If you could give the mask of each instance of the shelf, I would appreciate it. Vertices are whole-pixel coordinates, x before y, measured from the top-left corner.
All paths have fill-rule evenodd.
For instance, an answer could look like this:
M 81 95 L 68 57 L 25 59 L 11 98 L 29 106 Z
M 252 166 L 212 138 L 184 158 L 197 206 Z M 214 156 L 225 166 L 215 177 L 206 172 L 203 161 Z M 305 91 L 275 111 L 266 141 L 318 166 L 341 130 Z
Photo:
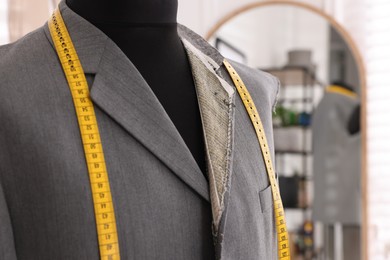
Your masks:
M 279 98 L 278 101 L 278 103 L 307 103 L 312 103 L 313 101 L 313 99 L 311 98 Z
M 302 125 L 297 125 L 283 126 L 273 125 L 273 128 L 276 129 L 286 129 L 299 128 L 303 130 L 306 130 L 311 129 L 311 125 L 306 126 Z
M 313 180 L 311 176 L 303 175 L 297 174 L 299 175 L 286 175 L 282 173 L 278 173 L 278 178 L 292 178 L 297 177 L 301 180 L 306 181 L 313 181 Z
M 307 206 L 305 207 L 284 207 L 285 210 L 289 210 L 293 211 L 291 210 L 301 211 L 305 211 L 311 209 L 311 207 Z
M 311 155 L 312 153 L 312 151 L 275 151 L 275 154 L 288 154 L 303 155 Z
M 278 78 L 283 86 L 289 86 L 310 85 L 316 85 L 314 84 L 322 85 L 315 77 L 314 75 L 305 68 L 303 67 L 286 67 L 282 68 L 277 68 L 261 69 L 273 75 Z

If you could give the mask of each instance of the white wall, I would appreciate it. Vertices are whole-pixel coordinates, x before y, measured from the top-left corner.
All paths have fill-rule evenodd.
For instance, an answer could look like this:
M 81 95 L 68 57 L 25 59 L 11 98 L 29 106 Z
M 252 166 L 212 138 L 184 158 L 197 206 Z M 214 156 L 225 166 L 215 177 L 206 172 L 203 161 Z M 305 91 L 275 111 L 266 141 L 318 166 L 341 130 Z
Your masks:
M 9 0 L 8 3 L 9 12 L 8 15 L 9 20 L 8 20 L 10 31 L 10 41 L 14 41 L 18 39 L 28 33 L 43 25 L 48 19 L 50 15 L 49 10 L 49 0 Z
M 257 1 L 251 0 L 183 0 L 179 0 L 179 10 L 178 21 L 192 29 L 196 32 L 203 36 L 205 36 L 208 30 L 219 20 L 223 17 L 230 13 L 234 10 L 249 4 L 260 2 L 264 2 L 264 0 L 259 0 Z M 325 8 L 325 3 L 335 0 L 296 0 L 299 2 L 308 3 L 319 8 Z
M 368 137 L 367 147 L 368 151 L 368 201 L 369 205 L 368 212 L 369 234 L 368 238 L 369 254 L 369 259 L 382 260 L 390 259 L 390 173 L 389 175 L 390 162 L 389 158 L 390 152 L 390 118 L 388 114 L 390 110 L 390 79 L 389 75 L 390 61 L 390 1 L 386 0 L 357 0 L 353 3 L 354 8 L 352 10 L 345 7 L 347 14 L 344 19 L 345 23 L 351 31 L 355 32 L 354 36 L 363 51 L 366 65 L 368 79 L 367 92 L 367 123 L 368 127 L 367 131 Z M 360 17 L 360 19 L 352 19 L 352 17 Z
M 9 41 L 8 24 L 8 17 L 7 13 L 8 9 L 8 1 L 6 0 L 0 0 L 0 45 L 7 43 Z

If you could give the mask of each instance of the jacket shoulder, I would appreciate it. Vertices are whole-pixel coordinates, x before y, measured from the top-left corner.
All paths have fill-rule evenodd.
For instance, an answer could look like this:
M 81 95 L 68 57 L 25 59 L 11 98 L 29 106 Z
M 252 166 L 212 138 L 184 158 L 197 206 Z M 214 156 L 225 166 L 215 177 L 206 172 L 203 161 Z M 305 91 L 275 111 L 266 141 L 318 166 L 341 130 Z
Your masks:
M 253 92 L 257 94 L 255 98 L 266 98 L 270 105 L 275 108 L 280 89 L 280 82 L 278 78 L 274 76 L 269 73 L 256 69 L 234 61 L 228 60 L 232 65 L 240 76 L 247 87 L 249 92 Z
M 13 76 L 17 76 L 25 73 L 33 69 L 41 63 L 45 61 L 45 52 L 51 46 L 45 34 L 43 26 L 27 34 L 18 40 L 12 43 L 0 46 L 0 82 Z

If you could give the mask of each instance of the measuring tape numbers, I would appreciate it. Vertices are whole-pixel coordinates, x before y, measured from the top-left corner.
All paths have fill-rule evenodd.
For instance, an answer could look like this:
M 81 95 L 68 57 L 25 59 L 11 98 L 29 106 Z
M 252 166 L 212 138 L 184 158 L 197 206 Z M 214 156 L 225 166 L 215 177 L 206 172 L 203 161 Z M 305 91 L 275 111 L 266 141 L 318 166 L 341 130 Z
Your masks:
M 278 183 L 277 183 L 271 157 L 270 151 L 265 134 L 264 128 L 260 117 L 255 105 L 245 85 L 240 77 L 235 70 L 227 60 L 224 60 L 224 64 L 228 71 L 235 85 L 242 100 L 256 132 L 269 178 L 273 196 L 275 219 L 278 241 L 278 255 L 280 260 L 290 260 L 290 253 L 288 233 L 286 225 L 285 216 L 280 194 Z
M 89 96 L 89 90 L 85 75 L 77 54 L 65 24 L 58 8 L 51 17 L 48 24 L 53 41 L 71 92 L 78 120 L 86 161 L 88 168 L 90 182 L 93 200 L 100 255 L 100 259 L 105 260 L 119 260 L 120 256 L 115 214 L 107 170 L 99 131 L 93 104 Z

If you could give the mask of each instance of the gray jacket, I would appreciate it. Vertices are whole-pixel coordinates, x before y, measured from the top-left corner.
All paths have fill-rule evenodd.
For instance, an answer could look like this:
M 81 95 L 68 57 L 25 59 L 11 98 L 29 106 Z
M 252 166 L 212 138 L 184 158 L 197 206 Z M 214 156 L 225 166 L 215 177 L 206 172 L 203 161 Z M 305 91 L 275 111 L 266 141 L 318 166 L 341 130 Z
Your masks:
M 313 172 L 314 188 L 313 211 L 313 219 L 328 224 L 332 224 L 339 222 L 343 224 L 360 225 L 361 221 L 361 205 L 362 201 L 361 186 L 361 137 L 360 133 L 350 135 L 347 129 L 348 121 L 354 109 L 359 103 L 359 99 L 341 94 L 337 93 L 330 93 L 326 92 L 318 106 L 313 116 Z
M 90 96 L 93 101 L 102 141 L 116 214 L 121 259 L 276 259 L 277 254 L 272 195 L 257 138 L 242 102 L 222 63 L 223 57 L 202 38 L 183 26 L 178 29 L 188 54 L 196 86 L 206 144 L 209 177 L 216 180 L 208 183 L 174 125 L 150 88 L 131 62 L 112 40 L 94 26 L 72 11 L 61 1 L 60 9 L 84 68 L 90 88 Z M 0 259 L 11 260 L 52 259 L 99 259 L 99 253 L 89 178 L 72 98 L 61 67 L 53 46 L 47 23 L 16 42 L 0 47 Z M 232 62 L 252 95 L 262 118 L 272 153 L 273 147 L 271 112 L 278 90 L 278 81 L 266 73 Z M 211 188 L 217 191 L 214 196 L 209 195 Z M 214 237 L 212 231 L 213 220 L 216 226 Z M 221 204 L 217 205 L 213 202 L 217 196 Z

